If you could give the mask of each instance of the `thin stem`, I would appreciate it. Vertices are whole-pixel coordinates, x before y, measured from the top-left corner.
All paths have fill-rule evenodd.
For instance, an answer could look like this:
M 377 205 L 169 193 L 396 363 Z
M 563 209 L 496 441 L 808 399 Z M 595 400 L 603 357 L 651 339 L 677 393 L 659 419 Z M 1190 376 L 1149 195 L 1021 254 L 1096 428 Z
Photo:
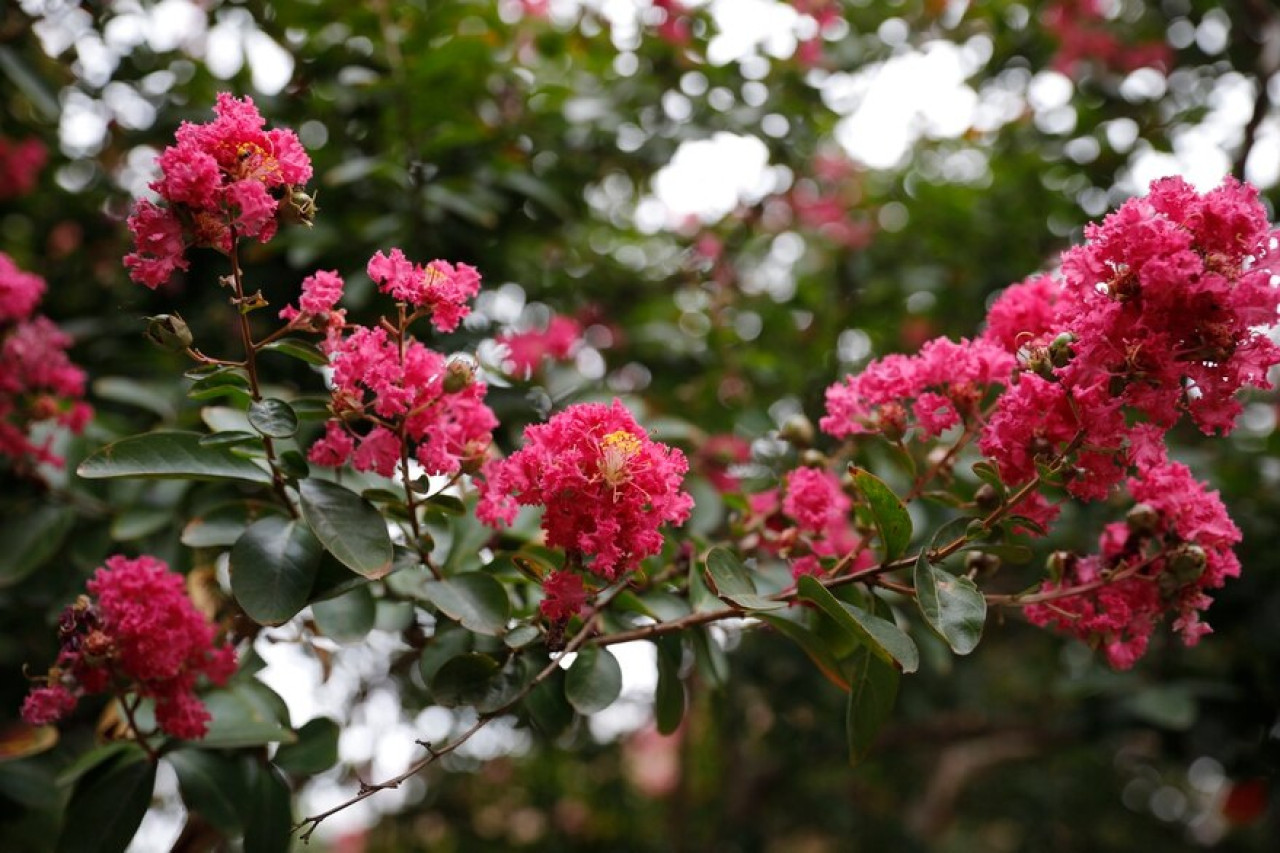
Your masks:
M 247 314 L 242 309 L 245 299 L 243 276 L 238 257 L 238 239 L 232 228 L 230 259 L 232 270 L 232 281 L 235 294 L 233 302 L 238 320 L 240 334 L 245 354 L 244 366 L 248 377 L 251 397 L 254 402 L 260 402 L 262 398 L 256 363 L 256 351 Z M 295 519 L 299 513 L 289 497 L 285 484 L 284 477 L 279 468 L 273 441 L 269 436 L 262 436 L 263 445 L 271 472 L 273 487 L 281 502 Z
M 119 700 L 134 739 L 143 749 L 152 763 L 158 762 L 159 754 L 149 743 L 137 723 L 135 717 L 135 712 L 141 701 L 141 696 L 135 696 L 131 704 L 127 697 L 122 696 Z
M 406 771 L 385 781 L 374 783 L 362 783 L 358 792 L 347 800 L 325 811 L 304 818 L 294 826 L 294 831 L 302 830 L 299 839 L 307 843 L 316 829 L 327 818 L 365 799 L 382 790 L 396 788 L 442 757 L 456 750 L 492 721 L 512 709 L 558 669 L 562 655 L 578 651 L 596 629 L 597 618 L 609 605 L 615 596 L 627 587 L 624 583 L 619 583 L 601 593 L 596 603 L 583 619 L 581 627 L 566 645 L 561 655 L 551 660 L 510 700 L 499 708 L 481 715 L 466 731 L 441 746 L 419 741 L 429 754 L 410 765 Z
M 923 492 L 925 487 L 947 467 L 951 465 L 960 451 L 970 443 L 977 433 L 971 425 L 966 425 L 964 432 L 942 457 L 930 466 L 927 470 L 916 477 L 910 490 L 903 498 L 903 502 L 909 502 L 920 496 Z

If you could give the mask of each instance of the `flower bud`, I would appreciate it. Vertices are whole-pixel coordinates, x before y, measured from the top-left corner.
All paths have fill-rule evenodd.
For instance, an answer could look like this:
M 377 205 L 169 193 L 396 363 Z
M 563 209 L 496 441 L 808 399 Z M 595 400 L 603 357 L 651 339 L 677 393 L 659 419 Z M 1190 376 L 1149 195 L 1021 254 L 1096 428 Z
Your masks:
M 1137 503 L 1126 515 L 1126 522 L 1129 528 L 1133 533 L 1144 536 L 1155 535 L 1159 530 L 1160 516 L 1154 507 L 1146 503 Z
M 1050 577 L 1053 581 L 1061 581 L 1064 576 L 1070 569 L 1076 560 L 1077 556 L 1069 552 L 1060 550 L 1050 554 L 1046 561 L 1046 568 L 1049 573 Z
M 809 419 L 802 414 L 797 414 L 787 418 L 780 431 L 780 437 L 793 445 L 801 448 L 810 446 L 814 442 L 815 434 L 813 425 Z
M 279 205 L 280 216 L 283 221 L 295 224 L 301 224 L 311 228 L 318 210 L 315 198 L 301 189 L 291 187 L 288 195 L 283 204 Z
M 1049 358 L 1053 366 L 1058 368 L 1065 367 L 1070 361 L 1074 354 L 1069 346 L 1076 340 L 1075 335 L 1069 332 L 1063 332 L 1054 339 L 1049 346 Z
M 184 320 L 177 314 L 164 314 L 146 318 L 150 321 L 144 334 L 146 338 L 156 345 L 168 350 L 180 352 L 190 347 L 193 342 L 193 335 Z
M 475 366 L 469 358 L 459 357 L 450 360 L 447 364 L 443 382 L 444 392 L 449 393 L 458 393 L 471 385 L 475 377 Z
M 996 509 L 1002 503 L 1002 496 L 999 491 L 990 483 L 983 483 L 977 490 L 974 495 L 974 501 L 976 506 L 980 509 L 986 512 L 990 512 Z
M 1171 551 L 1168 566 L 1168 570 L 1172 577 L 1181 585 L 1191 583 L 1200 578 L 1207 566 L 1207 554 L 1201 546 L 1193 543 L 1182 543 Z
M 803 466 L 814 468 L 824 468 L 828 460 L 826 456 L 822 453 L 814 449 L 808 449 L 801 454 L 800 461 Z

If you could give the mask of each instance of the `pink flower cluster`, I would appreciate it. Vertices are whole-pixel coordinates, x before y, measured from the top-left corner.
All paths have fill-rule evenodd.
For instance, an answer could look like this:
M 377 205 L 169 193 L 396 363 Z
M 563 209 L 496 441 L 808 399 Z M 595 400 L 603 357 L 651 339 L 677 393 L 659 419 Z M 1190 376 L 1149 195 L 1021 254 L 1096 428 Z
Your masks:
M 237 99 L 227 93 L 220 93 L 215 108 L 215 120 L 207 124 L 183 123 L 176 133 L 176 145 L 166 148 L 158 160 L 162 176 L 150 185 L 166 205 L 144 200 L 137 204 L 128 222 L 137 249 L 123 260 L 133 279 L 153 289 L 169 280 L 175 270 L 188 268 L 185 250 L 192 245 L 230 252 L 237 238 L 254 238 L 266 243 L 276 234 L 278 207 L 295 186 L 304 185 L 312 175 L 311 162 L 294 133 L 286 129 L 263 130 L 265 122 L 250 98 Z
M 1185 413 L 1205 433 L 1230 431 L 1241 408 L 1234 395 L 1244 387 L 1268 388 L 1267 371 L 1280 362 L 1280 349 L 1264 333 L 1280 316 L 1280 254 L 1256 190 L 1230 178 L 1203 196 L 1179 178 L 1154 181 L 1146 198 L 1131 199 L 1102 223 L 1087 227 L 1085 243 L 1063 253 L 1060 278 L 1036 276 L 1009 288 L 990 308 L 986 333 L 974 343 L 931 340 L 916 357 L 888 356 L 828 390 L 823 430 L 837 437 L 875 431 L 899 439 L 913 423 L 926 440 L 957 423 L 980 426 L 979 450 L 997 465 L 1002 482 L 1011 487 L 1031 482 L 1051 463 L 1068 491 L 1081 500 L 1101 500 L 1126 479 L 1133 497 L 1161 513 L 1164 549 L 1194 546 L 1208 555 L 1205 571 L 1170 586 L 1187 554 L 1155 558 L 1147 553 L 1154 539 L 1123 535 L 1124 525 L 1109 529 L 1100 555 L 1075 561 L 1066 576 L 1050 580 L 1046 592 L 1089 584 L 1088 594 L 1033 611 L 1035 618 L 1086 638 L 1104 638 L 1112 663 L 1128 666 L 1141 653 L 1162 612 L 1176 612 L 1175 628 L 1191 641 L 1207 630 L 1197 616 L 1210 602 L 1205 592 L 1240 570 L 1229 548 L 1239 538 L 1216 497 L 1192 480 L 1184 467 L 1168 463 L 1163 439 Z M 1012 511 L 1044 523 L 1055 517 L 1056 507 L 1034 492 Z M 1148 557 L 1142 571 L 1112 582 L 1110 577 Z M 987 390 L 1006 386 L 985 411 Z
M 326 435 L 310 447 L 310 461 L 335 468 L 350 461 L 357 470 L 372 471 L 387 477 L 394 476 L 403 454 L 413 455 L 429 474 L 452 474 L 485 457 L 497 419 L 483 401 L 487 386 L 476 381 L 450 382 L 447 358 L 411 338 L 397 340 L 382 327 L 357 327 L 347 336 L 333 338 L 324 346 L 333 369 L 331 409 L 334 415 L 326 424 Z
M 318 271 L 302 280 L 300 286 L 301 293 L 297 307 L 289 305 L 282 309 L 278 316 L 289 324 L 289 328 L 325 333 L 329 344 L 336 345 L 346 325 L 346 310 L 336 308 L 344 293 L 345 283 L 337 271 Z
M 853 501 L 843 490 L 837 477 L 828 470 L 801 466 L 787 473 L 781 490 L 774 489 L 752 495 L 748 498 L 751 515 L 748 523 L 759 527 L 759 547 L 790 560 L 793 577 L 821 574 L 820 558 L 844 557 L 858 547 L 860 540 L 852 528 Z
M 611 404 L 582 404 L 571 406 L 542 425 L 531 425 L 524 431 L 525 445 L 506 459 L 492 461 L 484 466 L 477 516 L 491 526 L 513 523 L 519 506 L 542 506 L 545 510 L 542 523 L 548 545 L 566 549 L 572 562 L 577 561 L 594 574 L 609 581 L 635 568 L 641 560 L 662 550 L 660 526 L 684 523 L 694 502 L 680 487 L 688 465 L 681 451 L 652 440 L 617 399 Z
M 39 139 L 33 137 L 20 141 L 16 141 L 0 137 L 0 200 L 25 196 L 32 191 L 47 160 L 47 149 Z
M 1138 44 L 1128 43 L 1109 30 L 1101 0 L 1056 0 L 1045 8 L 1042 17 L 1045 28 L 1058 42 L 1058 48 L 1052 60 L 1052 68 L 1066 74 L 1073 74 L 1081 65 L 1091 62 L 1099 63 L 1102 67 L 1127 73 L 1146 66 L 1168 71 L 1172 66 L 1173 52 L 1163 40 L 1154 40 Z
M 234 648 L 214 643 L 214 628 L 185 595 L 183 576 L 170 571 L 164 562 L 146 555 L 133 559 L 115 555 L 97 570 L 87 585 L 88 593 L 65 611 L 60 621 L 60 653 L 44 687 L 33 689 L 23 704 L 22 715 L 32 726 L 53 723 L 71 711 L 81 695 L 109 692 L 119 695 L 131 693 L 154 700 L 158 727 L 175 737 L 193 740 L 204 736 L 211 716 L 194 692 L 200 675 L 219 685 L 227 682 L 237 667 Z
M 544 329 L 519 332 L 504 332 L 496 338 L 497 343 L 507 348 L 507 355 L 504 360 L 504 368 L 514 375 L 528 377 L 541 367 L 543 360 L 565 361 L 570 358 L 582 337 L 582 325 L 572 318 L 555 314 Z
M 1242 538 L 1215 491 L 1207 491 L 1183 465 L 1165 461 L 1146 468 L 1128 480 L 1128 489 L 1138 504 L 1127 523 L 1111 523 L 1102 534 L 1099 554 L 1068 560 L 1061 577 L 1044 582 L 1041 592 L 1048 596 L 1081 585 L 1088 591 L 1024 609 L 1032 624 L 1047 625 L 1103 648 L 1112 667 L 1127 669 L 1146 652 L 1151 634 L 1167 612 L 1174 613 L 1173 629 L 1191 646 L 1212 629 L 1199 616 L 1212 602 L 1206 591 L 1221 587 L 1227 579 L 1240 575 L 1240 565 L 1231 548 Z M 1133 572 L 1111 583 L 1108 577 Z
M 434 260 L 424 266 L 411 263 L 399 248 L 394 248 L 388 256 L 378 251 L 368 263 L 367 272 L 382 292 L 401 302 L 429 311 L 434 325 L 440 332 L 452 332 L 470 312 L 469 302 L 479 291 L 481 278 L 476 269 L 464 263 L 453 265 L 443 260 Z
M 1007 385 L 1015 365 L 1014 356 L 1001 348 L 982 340 L 953 342 L 942 337 L 926 343 L 917 356 L 890 355 L 871 363 L 862 372 L 828 388 L 826 394 L 827 414 L 820 422 L 820 429 L 837 438 L 867 433 L 881 433 L 892 439 L 900 438 L 914 424 L 924 437 L 935 437 L 958 423 L 972 424 L 980 413 L 982 403 L 993 388 Z
M 984 340 L 1018 353 L 1025 367 L 1017 384 L 1001 397 L 979 445 L 984 453 L 998 463 L 1005 482 L 1022 483 L 1033 477 L 1037 460 L 1047 459 L 1074 439 L 1081 448 L 1067 488 L 1083 499 L 1101 499 L 1141 459 L 1158 457 L 1164 433 L 1185 413 L 1205 432 L 1229 432 L 1241 408 L 1233 396 L 1244 386 L 1267 388 L 1267 369 L 1280 362 L 1280 349 L 1259 329 L 1276 323 L 1280 292 L 1271 283 L 1278 261 L 1266 215 L 1253 188 L 1228 178 L 1220 187 L 1202 196 L 1178 177 L 1155 181 L 1147 198 L 1131 199 L 1102 223 L 1086 229 L 1087 242 L 1063 254 L 1061 282 L 1041 276 L 1010 288 L 993 306 Z
M 9 457 L 21 470 L 33 463 L 61 464 L 61 460 L 50 451 L 51 435 L 38 445 L 30 436 L 32 424 L 52 421 L 79 434 L 92 417 L 92 410 L 83 400 L 86 378 L 84 372 L 70 361 L 66 352 L 73 340 L 47 318 L 34 313 L 44 293 L 46 283 L 39 277 L 19 269 L 9 256 L 0 251 L 0 457 Z

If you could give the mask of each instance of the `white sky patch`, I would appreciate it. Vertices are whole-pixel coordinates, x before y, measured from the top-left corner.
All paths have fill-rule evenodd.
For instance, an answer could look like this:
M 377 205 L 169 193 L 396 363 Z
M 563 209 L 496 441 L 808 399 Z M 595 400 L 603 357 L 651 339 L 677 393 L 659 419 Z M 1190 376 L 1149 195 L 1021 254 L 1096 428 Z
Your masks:
M 795 52 L 797 45 L 796 29 L 801 19 L 792 6 L 772 0 L 714 0 L 709 7 L 717 32 L 710 40 L 707 47 L 707 60 L 714 66 L 724 65 L 744 57 L 760 53 L 777 58 L 789 57 Z
M 706 222 L 713 222 L 726 215 L 742 202 L 754 203 L 771 191 L 774 184 L 768 165 L 768 149 L 757 137 L 718 132 L 709 139 L 684 142 L 677 149 L 671 161 L 656 173 L 653 180 L 654 196 L 641 202 L 636 211 L 637 227 L 650 232 L 661 227 L 678 225 L 688 217 L 697 217 Z
M 910 147 L 923 135 L 933 139 L 956 138 L 971 127 L 978 100 L 976 92 L 965 83 L 967 72 L 963 47 L 947 42 L 927 43 L 922 50 L 905 53 L 851 75 L 834 75 L 824 96 L 834 110 L 849 102 L 855 105 L 837 127 L 835 136 L 852 158 L 874 169 L 888 169 L 898 164 Z

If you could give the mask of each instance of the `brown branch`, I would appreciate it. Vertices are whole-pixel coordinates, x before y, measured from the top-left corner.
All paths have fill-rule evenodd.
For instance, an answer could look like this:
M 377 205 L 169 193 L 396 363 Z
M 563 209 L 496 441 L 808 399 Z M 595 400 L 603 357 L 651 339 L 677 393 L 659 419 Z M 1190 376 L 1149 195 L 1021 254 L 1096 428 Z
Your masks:
M 1243 180 L 1248 160 L 1256 144 L 1258 132 L 1272 105 L 1268 84 L 1273 76 L 1280 71 L 1280 21 L 1271 5 L 1257 0 L 1250 0 L 1245 5 L 1250 19 L 1249 26 L 1236 26 L 1236 30 L 1258 33 L 1259 49 L 1255 72 L 1258 89 L 1250 117 L 1244 128 L 1242 144 L 1233 164 L 1233 173 Z
M 403 773 L 381 782 L 361 784 L 357 793 L 343 802 L 325 811 L 304 818 L 292 828 L 295 833 L 301 831 L 300 840 L 308 843 L 314 832 L 325 819 L 383 790 L 396 788 L 442 757 L 455 751 L 496 718 L 510 711 L 559 668 L 563 655 L 578 651 L 596 629 L 596 619 L 609 605 L 615 596 L 627 587 L 623 582 L 601 593 L 596 603 L 582 621 L 582 626 L 566 645 L 561 655 L 549 661 L 515 696 L 502 706 L 479 716 L 474 724 L 461 734 L 443 745 L 436 746 L 424 741 L 417 741 L 427 751 L 427 755 L 411 764 Z
M 238 257 L 238 239 L 234 227 L 231 231 L 231 249 L 229 256 L 232 269 L 232 282 L 235 295 L 232 301 L 236 311 L 240 334 L 245 354 L 244 364 L 249 381 L 251 398 L 255 402 L 260 402 L 262 398 L 256 363 L 256 351 L 247 314 L 241 308 L 245 301 L 243 274 Z M 263 434 L 262 441 L 271 474 L 273 488 L 283 505 L 294 519 L 298 518 L 299 514 L 288 494 L 283 475 L 279 468 L 272 438 Z

